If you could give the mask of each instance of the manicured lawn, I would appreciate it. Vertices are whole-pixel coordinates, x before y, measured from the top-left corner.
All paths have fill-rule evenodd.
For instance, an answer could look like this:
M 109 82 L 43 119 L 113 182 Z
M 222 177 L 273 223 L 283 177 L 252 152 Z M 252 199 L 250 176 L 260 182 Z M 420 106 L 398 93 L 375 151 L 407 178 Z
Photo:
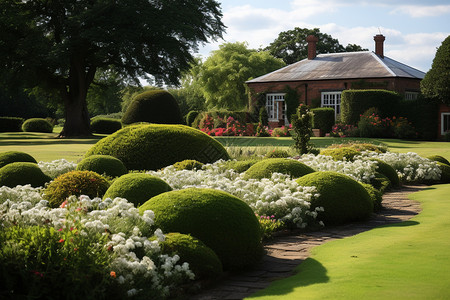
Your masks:
M 380 227 L 352 237 L 327 243 L 313 249 L 311 256 L 297 268 L 297 274 L 289 278 L 274 282 L 270 287 L 255 294 L 248 299 L 433 299 L 448 299 L 450 292 L 450 204 L 449 198 L 450 184 L 434 186 L 420 192 L 410 195 L 410 198 L 421 202 L 423 210 L 419 215 L 409 221 L 397 224 Z

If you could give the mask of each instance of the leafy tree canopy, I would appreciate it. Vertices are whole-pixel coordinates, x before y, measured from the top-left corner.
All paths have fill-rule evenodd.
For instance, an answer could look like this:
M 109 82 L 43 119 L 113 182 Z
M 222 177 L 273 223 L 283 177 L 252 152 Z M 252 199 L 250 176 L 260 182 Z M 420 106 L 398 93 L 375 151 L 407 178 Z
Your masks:
M 251 78 L 257 77 L 280 68 L 285 65 L 283 61 L 274 57 L 266 51 L 259 51 L 248 48 L 246 43 L 237 42 L 235 43 L 226 43 L 219 46 L 219 50 L 213 51 L 211 56 L 206 59 L 205 62 L 193 67 L 189 75 L 191 79 L 187 83 L 205 97 L 207 108 L 225 108 L 231 110 L 236 110 L 245 108 L 248 103 L 248 94 L 244 83 Z
M 366 51 L 369 49 L 363 49 L 360 45 L 350 44 L 345 47 L 340 44 L 337 39 L 332 38 L 332 36 L 325 33 L 321 33 L 319 28 L 310 29 L 306 28 L 299 28 L 297 27 L 292 30 L 281 32 L 278 36 L 265 50 L 269 51 L 274 56 L 280 58 L 287 64 L 291 64 L 306 58 L 308 53 L 306 37 L 310 35 L 314 35 L 318 38 L 317 49 L 317 53 L 334 53 L 343 52 Z
M 15 82 L 26 82 L 30 87 L 39 85 L 49 89 L 56 89 L 64 101 L 66 121 L 65 126 L 61 134 L 66 136 L 85 135 L 90 134 L 86 99 L 87 91 L 95 76 L 97 70 L 113 68 L 115 72 L 123 78 L 136 81 L 138 77 L 148 77 L 148 73 L 158 82 L 177 83 L 181 71 L 187 69 L 192 58 L 192 50 L 197 48 L 198 44 L 220 37 L 224 29 L 219 2 L 211 0 L 62 0 L 0 0 L 0 79 Z
M 450 36 L 448 36 L 437 50 L 435 57 L 433 60 L 431 69 L 427 72 L 424 78 L 421 82 L 421 90 L 424 95 L 429 98 L 437 99 L 446 104 L 450 105 Z

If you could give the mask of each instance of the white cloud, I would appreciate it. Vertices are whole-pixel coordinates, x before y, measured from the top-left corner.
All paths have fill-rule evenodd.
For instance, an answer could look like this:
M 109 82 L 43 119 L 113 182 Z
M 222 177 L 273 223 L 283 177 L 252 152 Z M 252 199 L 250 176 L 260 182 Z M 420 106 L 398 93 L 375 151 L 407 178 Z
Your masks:
M 450 13 L 450 5 L 436 5 L 432 6 L 420 5 L 401 5 L 390 12 L 393 14 L 406 14 L 414 18 L 430 17 L 434 17 L 444 15 Z

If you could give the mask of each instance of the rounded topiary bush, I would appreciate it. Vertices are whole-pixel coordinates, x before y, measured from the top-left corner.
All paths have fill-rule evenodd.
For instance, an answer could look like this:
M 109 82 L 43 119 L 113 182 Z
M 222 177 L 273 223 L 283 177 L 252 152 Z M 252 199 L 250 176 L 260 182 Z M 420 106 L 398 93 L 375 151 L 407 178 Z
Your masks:
M 30 155 L 24 152 L 18 151 L 8 151 L 0 153 L 0 168 L 10 163 L 17 162 L 27 162 L 36 163 L 37 165 L 37 161 Z
M 381 192 L 382 194 L 386 193 L 384 192 L 393 186 L 392 185 L 391 180 L 383 174 L 379 172 L 376 172 L 374 177 L 370 179 L 370 184 L 375 188 Z
M 293 178 L 297 178 L 313 172 L 315 171 L 308 166 L 298 161 L 290 159 L 280 158 L 269 158 L 271 159 L 266 159 L 252 165 L 245 173 L 244 178 L 248 179 L 252 178 L 254 179 L 271 178 L 273 173 L 281 173 L 290 175 Z
M 246 171 L 252 166 L 261 160 L 257 159 L 248 159 L 246 160 L 239 161 L 233 160 L 229 160 L 224 163 L 224 165 L 227 169 L 231 169 L 239 173 L 242 173 Z
M 111 134 L 122 128 L 122 124 L 120 120 L 115 119 L 111 118 L 97 118 L 97 117 L 92 119 L 90 126 L 93 133 L 106 134 Z
M 304 176 L 298 179 L 297 183 L 302 186 L 316 186 L 319 196 L 311 200 L 311 209 L 322 206 L 325 210 L 318 215 L 318 220 L 322 220 L 327 225 L 335 225 L 342 224 L 347 222 L 363 220 L 368 218 L 373 211 L 373 204 L 365 188 L 359 183 L 350 177 L 339 173 L 327 171 L 315 172 Z
M 204 164 L 195 160 L 184 160 L 180 162 L 178 162 L 173 165 L 176 170 L 192 170 L 196 169 L 198 170 L 202 169 L 202 168 Z
M 102 197 L 110 185 L 105 178 L 94 172 L 90 171 L 71 171 L 59 176 L 48 185 L 44 191 L 43 198 L 50 202 L 51 206 L 56 207 L 62 204 L 69 196 L 73 195 L 77 196 L 86 195 L 91 198 L 98 197 Z
M 81 171 L 85 170 L 89 171 L 93 171 L 99 174 L 105 174 L 111 177 L 117 177 L 126 174 L 128 171 L 124 164 L 118 159 L 112 156 L 108 155 L 93 155 L 83 159 L 78 165 L 76 169 Z
M 427 158 L 433 161 L 440 162 L 442 163 L 450 166 L 450 162 L 445 158 L 439 155 L 431 155 L 433 156 L 428 156 Z
M 373 211 L 376 212 L 380 211 L 382 208 L 382 192 L 370 184 L 362 183 L 361 182 L 362 185 L 366 190 L 369 195 L 371 200 L 373 204 Z
M 288 158 L 290 156 L 288 152 L 284 150 L 275 149 L 275 150 L 267 152 L 265 156 L 265 158 Z
M 383 161 L 379 159 L 372 159 L 372 160 L 377 162 L 377 172 L 378 172 L 386 176 L 390 181 L 393 186 L 399 186 L 400 184 L 400 180 L 396 171 L 393 167 Z
M 28 162 L 12 162 L 0 168 L 0 186 L 15 187 L 18 185 L 25 185 L 29 184 L 33 187 L 43 187 L 46 183 L 51 181 L 51 178 L 43 173 L 36 163 Z
M 229 159 L 228 153 L 222 145 L 217 141 L 199 130 L 183 125 L 140 124 L 128 126 L 103 139 L 98 142 L 86 153 L 86 157 L 93 155 L 110 155 L 119 159 L 124 163 L 128 170 L 156 170 L 186 159 L 192 159 L 204 163 L 212 163 L 220 159 Z
M 251 208 L 239 198 L 222 191 L 210 189 L 188 188 L 164 193 L 154 197 L 142 205 L 139 209 L 142 214 L 146 210 L 152 210 L 155 214 L 155 226 L 160 228 L 165 232 L 178 232 L 191 235 L 201 240 L 217 254 L 221 261 L 225 270 L 243 269 L 257 262 L 262 255 L 261 236 L 261 231 L 259 222 Z
M 337 161 L 339 160 L 343 160 L 352 161 L 354 157 L 361 154 L 358 150 L 348 147 L 342 147 L 340 148 L 334 148 L 321 150 L 320 153 L 321 155 L 330 156 L 335 160 Z
M 35 132 L 48 133 L 52 133 L 53 131 L 53 126 L 50 122 L 45 119 L 41 118 L 30 118 L 32 119 L 27 119 L 23 124 L 21 129 L 25 132 Z
M 442 173 L 441 172 L 441 177 L 440 182 L 443 183 L 450 183 L 450 166 L 446 164 L 441 162 L 437 162 Z
M 168 92 L 164 90 L 150 90 L 136 96 L 130 104 L 122 117 L 122 124 L 130 124 L 140 122 L 145 122 L 163 124 L 182 124 L 183 121 L 179 106 L 175 98 Z
M 117 197 L 124 198 L 138 206 L 144 203 L 155 196 L 165 192 L 171 191 L 172 189 L 167 183 L 158 177 L 143 173 L 129 173 L 118 178 L 114 181 L 105 193 L 103 198 L 109 198 L 113 199 Z
M 176 254 L 180 256 L 180 261 L 189 263 L 189 267 L 194 273 L 196 279 L 214 279 L 220 277 L 223 273 L 222 263 L 214 251 L 198 239 L 189 235 L 178 233 L 169 233 L 165 235 L 165 241 L 160 243 L 162 253 L 172 256 Z

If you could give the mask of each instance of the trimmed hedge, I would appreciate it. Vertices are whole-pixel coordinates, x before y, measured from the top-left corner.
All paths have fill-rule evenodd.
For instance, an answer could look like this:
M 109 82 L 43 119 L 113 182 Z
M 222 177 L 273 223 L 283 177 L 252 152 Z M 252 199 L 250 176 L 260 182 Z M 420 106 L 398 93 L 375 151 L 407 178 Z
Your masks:
M 126 167 L 120 160 L 112 156 L 108 155 L 93 155 L 83 159 L 78 165 L 76 169 L 82 171 L 86 170 L 89 171 L 93 171 L 99 174 L 106 174 L 107 176 L 116 177 L 126 174 L 128 172 Z
M 386 176 L 389 180 L 393 186 L 399 186 L 400 184 L 400 180 L 396 171 L 393 167 L 383 161 L 379 159 L 370 159 L 377 162 L 377 167 L 376 171 Z
M 312 120 L 312 128 L 316 129 L 320 129 L 322 132 L 326 133 L 331 132 L 332 128 L 332 127 L 335 123 L 335 113 L 333 108 L 329 108 L 323 107 L 325 108 L 315 108 L 310 110 L 314 114 Z
M 441 177 L 440 182 L 445 184 L 450 183 L 450 166 L 444 163 L 438 162 L 437 163 L 442 173 L 441 172 Z
M 384 194 L 386 190 L 390 189 L 392 187 L 392 183 L 391 182 L 387 176 L 379 172 L 376 172 L 374 177 L 370 179 L 370 184 L 375 188 L 381 192 L 383 194 Z
M 220 277 L 223 273 L 223 269 L 221 261 L 213 250 L 205 245 L 203 242 L 196 238 L 189 235 L 178 233 L 169 233 L 165 235 L 165 241 L 160 243 L 162 253 L 170 256 L 179 255 L 180 259 L 180 262 L 188 262 L 190 270 L 192 270 L 195 275 L 195 279 L 214 279 Z
M 252 178 L 254 179 L 271 178 L 273 173 L 281 173 L 290 175 L 292 178 L 296 178 L 301 177 L 307 174 L 314 172 L 314 170 L 308 166 L 296 160 L 283 158 L 268 158 L 270 159 L 265 159 L 251 166 L 245 173 L 244 179 L 248 179 Z
M 397 114 L 399 104 L 402 98 L 398 93 L 386 90 L 343 90 L 341 97 L 341 122 L 344 124 L 356 125 L 360 119 L 360 115 L 364 113 L 367 109 L 374 107 L 380 110 L 380 117 L 391 117 Z
M 43 198 L 49 201 L 52 207 L 59 207 L 69 196 L 73 195 L 77 196 L 86 195 L 91 198 L 102 197 L 110 185 L 105 178 L 94 172 L 90 171 L 71 171 L 57 177 L 48 185 L 44 191 Z
M 0 153 L 0 168 L 8 164 L 15 162 L 29 162 L 37 164 L 37 161 L 30 155 L 24 152 L 18 151 L 8 151 Z
M 158 177 L 143 173 L 129 173 L 116 179 L 106 191 L 103 197 L 104 199 L 109 198 L 113 199 L 117 197 L 124 198 L 135 205 L 136 207 L 144 203 L 155 196 L 165 192 L 171 191 L 172 189 L 167 183 Z
M 50 122 L 45 119 L 41 118 L 30 118 L 32 119 L 27 119 L 23 124 L 21 129 L 25 132 L 35 132 L 48 133 L 52 133 L 53 131 L 53 126 Z
M 323 221 L 326 226 L 331 225 L 338 225 L 354 221 L 358 221 L 368 219 L 373 211 L 373 203 L 367 191 L 361 184 L 350 177 L 336 172 L 326 171 L 310 173 L 296 180 L 300 186 L 315 186 L 319 195 L 311 200 L 311 205 L 310 210 L 314 210 L 317 207 L 324 207 L 324 212 L 319 213 L 317 219 Z
M 33 187 L 43 187 L 46 183 L 51 181 L 51 178 L 43 173 L 36 163 L 28 162 L 12 162 L 0 168 L 0 187 L 5 186 L 13 188 L 19 185 L 25 185 L 29 184 Z
M 375 212 L 379 212 L 382 208 L 382 192 L 377 189 L 371 185 L 370 184 L 362 183 L 361 184 L 366 190 L 369 195 L 371 200 L 373 204 L 373 211 Z
M 245 202 L 235 196 L 219 190 L 196 188 L 188 188 L 164 193 L 150 199 L 139 208 L 140 214 L 147 210 L 152 210 L 155 214 L 155 226 L 161 228 L 163 232 L 178 232 L 191 235 L 201 240 L 217 254 L 221 261 L 225 270 L 245 269 L 254 264 L 259 260 L 262 254 L 261 231 L 259 222 L 252 210 Z
M 354 157 L 361 154 L 361 152 L 353 148 L 349 147 L 342 147 L 340 148 L 330 148 L 321 150 L 320 153 L 321 155 L 330 156 L 335 160 L 338 161 L 343 161 L 344 159 L 347 161 L 353 161 Z
M 23 118 L 15 117 L 0 117 L 0 132 L 21 132 L 22 130 L 22 125 L 24 121 L 24 119 Z
M 440 162 L 442 163 L 450 166 L 450 162 L 445 158 L 439 155 L 432 155 L 427 157 L 428 159 L 433 161 Z
M 261 160 L 257 159 L 248 159 L 242 161 L 230 160 L 225 162 L 224 165 L 227 169 L 231 169 L 239 173 L 242 173 L 246 171 L 252 166 Z
M 192 159 L 204 163 L 212 163 L 220 159 L 229 159 L 229 156 L 225 149 L 220 143 L 201 131 L 184 125 L 141 124 L 128 126 L 103 139 L 98 142 L 86 153 L 85 157 L 101 154 L 114 156 L 119 159 L 124 163 L 128 170 L 156 170 L 186 159 Z
M 111 134 L 121 129 L 122 128 L 122 124 L 120 120 L 111 118 L 102 118 L 96 117 L 91 120 L 91 124 L 90 125 L 92 133 L 107 134 Z
M 418 139 L 429 140 L 436 140 L 438 131 L 436 130 L 439 126 L 438 121 L 437 114 L 438 116 L 439 107 L 437 103 L 429 99 L 420 98 L 416 100 L 404 100 L 400 102 L 397 116 L 402 116 L 407 118 L 414 126 L 418 134 Z
M 145 122 L 161 124 L 182 124 L 183 121 L 179 106 L 175 98 L 168 92 L 164 90 L 150 90 L 136 96 L 130 104 L 122 117 L 122 124 L 130 124 L 140 122 Z
M 184 160 L 180 162 L 178 162 L 173 165 L 175 169 L 179 171 L 182 170 L 192 170 L 196 169 L 198 170 L 202 169 L 202 168 L 204 164 L 195 160 Z

